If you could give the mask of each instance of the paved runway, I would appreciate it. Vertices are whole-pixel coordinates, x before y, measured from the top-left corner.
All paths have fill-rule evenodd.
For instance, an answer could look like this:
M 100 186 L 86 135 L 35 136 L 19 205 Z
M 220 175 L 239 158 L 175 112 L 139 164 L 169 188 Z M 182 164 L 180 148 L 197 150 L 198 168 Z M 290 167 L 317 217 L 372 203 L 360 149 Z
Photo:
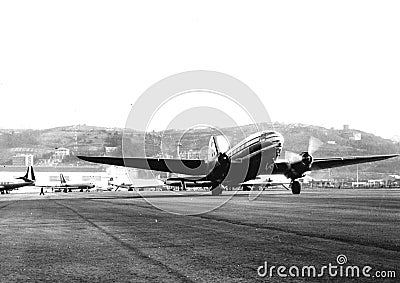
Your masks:
M 315 266 L 319 268 L 324 265 L 333 264 L 340 266 L 337 262 L 337 255 L 345 255 L 348 262 L 342 265 L 371 266 L 370 276 L 376 276 L 376 271 L 395 271 L 397 279 L 374 279 L 379 282 L 396 281 L 400 275 L 400 190 L 322 190 L 306 191 L 297 197 L 286 191 L 266 191 L 256 198 L 243 192 L 235 196 L 224 191 L 224 196 L 216 197 L 192 194 L 177 196 L 169 192 L 148 192 L 145 199 L 132 192 L 50 193 L 40 197 L 37 193 L 0 195 L 0 252 L 0 282 L 26 281 L 71 282 L 109 282 L 275 282 L 282 280 L 275 271 L 272 276 L 260 277 L 256 270 L 267 261 L 267 265 L 284 266 Z M 331 277 L 325 272 L 322 277 L 313 280 L 338 282 L 349 281 L 360 282 L 359 278 L 341 276 Z M 307 276 L 291 278 L 293 282 L 306 280 Z M 191 212 L 200 213 L 192 216 L 184 215 Z

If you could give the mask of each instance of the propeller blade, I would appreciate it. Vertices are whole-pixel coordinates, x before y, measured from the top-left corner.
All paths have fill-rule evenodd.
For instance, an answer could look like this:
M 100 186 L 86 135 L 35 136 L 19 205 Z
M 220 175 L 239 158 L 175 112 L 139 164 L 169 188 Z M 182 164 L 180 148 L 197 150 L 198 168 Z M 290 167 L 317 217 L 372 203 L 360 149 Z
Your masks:
M 213 136 L 213 140 L 216 152 L 217 157 L 218 156 L 220 151 L 219 148 L 217 141 L 215 136 Z
M 323 145 L 323 142 L 317 138 L 311 136 L 309 140 L 308 152 L 311 156 L 312 155 Z
M 302 156 L 296 153 L 289 151 L 285 151 L 285 159 L 291 163 L 297 162 L 302 160 Z
M 218 149 L 220 153 L 224 153 L 228 151 L 230 147 L 230 145 L 229 141 L 226 136 L 222 135 L 219 135 L 215 137 L 215 138 L 218 144 Z

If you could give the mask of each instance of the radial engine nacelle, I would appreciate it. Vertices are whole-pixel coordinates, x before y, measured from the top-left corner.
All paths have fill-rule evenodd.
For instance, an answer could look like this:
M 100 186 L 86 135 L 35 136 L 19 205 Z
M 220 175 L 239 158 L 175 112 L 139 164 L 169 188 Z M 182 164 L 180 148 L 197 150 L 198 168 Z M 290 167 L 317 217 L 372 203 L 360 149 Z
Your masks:
M 311 155 L 307 152 L 304 152 L 300 154 L 301 159 L 292 163 L 288 164 L 288 170 L 283 174 L 288 178 L 294 180 L 300 178 L 304 176 L 305 172 L 310 171 L 313 159 Z

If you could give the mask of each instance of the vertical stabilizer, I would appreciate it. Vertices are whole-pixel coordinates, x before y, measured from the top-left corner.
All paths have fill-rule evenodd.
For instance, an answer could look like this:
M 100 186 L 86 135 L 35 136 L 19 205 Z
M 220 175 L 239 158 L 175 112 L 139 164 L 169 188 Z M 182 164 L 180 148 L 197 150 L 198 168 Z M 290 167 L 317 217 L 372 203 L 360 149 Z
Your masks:
M 15 178 L 17 179 L 21 179 L 25 181 L 26 182 L 31 182 L 36 180 L 35 177 L 33 169 L 33 166 L 29 166 L 31 167 L 28 167 L 25 175 L 21 177 Z
M 28 166 L 26 173 L 23 177 L 20 178 L 24 180 L 29 180 L 29 169 L 30 169 Z
M 62 173 L 61 172 L 60 177 L 61 184 L 66 184 L 66 181 Z
M 36 180 L 34 172 L 33 166 L 30 166 L 30 174 L 31 172 L 30 176 L 30 180 L 32 181 L 36 181 Z

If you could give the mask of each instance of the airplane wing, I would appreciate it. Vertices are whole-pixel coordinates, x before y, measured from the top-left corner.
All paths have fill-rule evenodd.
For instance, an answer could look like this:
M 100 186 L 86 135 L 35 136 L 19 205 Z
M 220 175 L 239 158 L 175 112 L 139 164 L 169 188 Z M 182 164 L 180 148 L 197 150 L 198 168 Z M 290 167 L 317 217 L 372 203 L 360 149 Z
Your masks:
M 311 166 L 311 171 L 345 166 L 358 164 L 377 161 L 383 160 L 399 156 L 399 154 L 391 154 L 389 155 L 381 155 L 361 156 L 339 157 L 314 158 Z M 286 160 L 276 160 L 274 165 L 274 169 L 272 174 L 284 174 L 290 170 L 291 163 Z
M 134 168 L 151 170 L 174 173 L 192 175 L 202 175 L 206 174 L 206 164 L 204 160 L 190 159 L 176 159 L 154 158 L 131 158 L 109 157 L 99 157 L 77 156 L 80 159 L 91 162 L 112 165 L 130 167 Z
M 389 155 L 381 155 L 363 156 L 341 157 L 319 158 L 314 158 L 314 160 L 311 167 L 311 170 L 318 170 L 331 168 L 345 166 L 358 164 L 377 161 L 383 160 L 394 157 L 399 156 L 399 154 L 393 154 Z

